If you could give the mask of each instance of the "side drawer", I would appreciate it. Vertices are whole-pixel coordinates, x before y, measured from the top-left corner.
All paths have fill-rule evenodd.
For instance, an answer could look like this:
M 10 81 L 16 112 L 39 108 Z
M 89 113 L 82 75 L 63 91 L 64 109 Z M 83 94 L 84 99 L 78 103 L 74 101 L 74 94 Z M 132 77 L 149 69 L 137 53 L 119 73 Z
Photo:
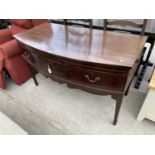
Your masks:
M 31 64 L 37 67 L 40 71 L 41 72 L 43 72 L 47 77 L 54 76 L 52 75 L 57 76 L 62 78 L 66 78 L 65 66 L 62 61 L 61 63 L 59 60 L 58 60 L 50 58 L 50 57 L 51 56 L 47 57 L 41 54 L 39 50 L 33 49 L 27 46 L 24 47 L 25 50 L 24 55 L 25 59 L 27 59 L 30 63 L 31 61 Z
M 125 80 L 124 76 L 118 75 L 120 74 L 115 74 L 111 73 L 98 71 L 89 69 L 83 68 L 76 66 L 69 66 L 68 69 L 69 80 L 73 81 L 74 82 L 78 82 L 82 84 L 97 87 L 99 87 L 112 90 L 123 90 L 123 86 L 125 82 Z
M 39 64 L 40 68 L 49 74 L 49 76 L 53 76 L 51 75 L 57 76 L 62 78 L 66 78 L 67 77 L 66 74 L 65 69 L 65 65 L 61 62 L 46 58 L 42 57 L 40 57 Z
M 37 67 L 39 67 L 39 56 L 36 54 L 32 53 L 28 51 L 25 51 L 23 55 L 25 56 L 23 57 Z

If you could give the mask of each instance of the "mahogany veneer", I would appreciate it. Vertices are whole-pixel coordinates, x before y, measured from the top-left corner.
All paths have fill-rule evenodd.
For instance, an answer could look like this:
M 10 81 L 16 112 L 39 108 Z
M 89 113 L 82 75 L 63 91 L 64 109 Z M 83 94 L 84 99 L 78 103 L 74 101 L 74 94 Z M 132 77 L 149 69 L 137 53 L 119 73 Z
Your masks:
M 141 56 L 143 47 L 145 42 L 147 38 L 144 36 L 114 32 L 95 30 L 84 28 L 52 24 L 47 23 L 23 32 L 14 36 L 18 41 L 20 46 L 25 50 L 24 57 L 34 68 L 45 76 L 61 83 L 66 83 L 70 87 L 78 88 L 89 92 L 101 95 L 111 95 L 116 101 L 116 107 L 114 119 L 113 124 L 116 125 L 119 112 L 124 94 L 127 95 L 129 88 L 135 72 L 140 61 L 139 60 Z M 35 76 L 34 78 L 36 85 L 37 83 Z

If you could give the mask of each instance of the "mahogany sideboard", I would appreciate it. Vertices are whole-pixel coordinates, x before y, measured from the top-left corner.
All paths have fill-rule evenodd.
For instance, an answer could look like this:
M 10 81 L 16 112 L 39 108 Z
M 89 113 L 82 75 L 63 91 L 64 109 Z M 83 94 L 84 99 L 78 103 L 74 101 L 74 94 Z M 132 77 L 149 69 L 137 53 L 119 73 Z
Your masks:
M 146 41 L 147 37 L 138 35 L 120 33 L 118 32 L 113 32 L 79 27 L 67 26 L 56 24 L 47 23 L 38 26 L 29 30 L 25 31 L 14 36 L 17 40 L 20 46 L 24 51 L 24 57 L 31 66 L 46 77 L 51 78 L 51 79 L 60 83 L 66 83 L 68 87 L 74 88 L 78 88 L 85 91 L 100 95 L 111 95 L 112 98 L 116 100 L 116 105 L 114 117 L 113 124 L 116 125 L 118 116 L 124 95 L 127 95 L 129 88 L 135 73 L 140 60 L 142 54 L 142 50 Z M 34 75 L 33 77 L 36 84 L 38 84 Z
M 134 87 L 137 89 L 139 89 L 140 86 L 144 76 L 147 69 L 147 67 L 151 67 L 153 66 L 153 62 L 150 62 L 150 58 L 153 51 L 153 50 L 155 43 L 155 29 L 154 31 L 155 20 L 153 19 L 148 19 L 147 25 L 145 31 L 145 35 L 148 36 L 147 43 L 151 43 L 150 44 L 149 50 L 146 53 L 146 57 L 142 57 L 140 65 L 142 66 L 142 67 L 137 74 L 136 72 L 137 79 L 136 79 Z M 133 34 L 140 34 L 140 29 L 131 29 L 133 28 L 129 26 L 125 27 L 120 27 L 122 28 L 115 26 L 111 26 L 113 27 L 108 27 L 107 30 L 112 31 L 126 31 Z M 103 30 L 104 28 L 104 20 L 102 19 L 93 19 L 93 23 L 92 28 L 95 29 Z M 60 24 L 64 24 L 64 20 L 62 19 L 52 19 L 48 21 L 50 22 Z M 86 23 L 84 23 L 78 22 L 76 21 L 76 25 L 85 27 L 89 27 L 90 26 Z M 144 19 L 132 19 L 129 21 L 132 21 L 138 23 L 142 21 Z M 71 20 L 66 24 L 71 25 L 75 25 L 74 21 L 72 20 Z M 144 51 L 146 51 L 146 47 L 145 46 Z

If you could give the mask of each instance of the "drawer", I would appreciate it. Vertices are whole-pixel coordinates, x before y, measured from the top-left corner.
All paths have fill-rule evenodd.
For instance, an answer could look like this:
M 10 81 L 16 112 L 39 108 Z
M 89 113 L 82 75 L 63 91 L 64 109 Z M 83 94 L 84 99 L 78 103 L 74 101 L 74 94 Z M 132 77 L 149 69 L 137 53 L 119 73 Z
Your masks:
M 49 77 L 54 75 L 62 78 L 66 78 L 65 65 L 61 62 L 46 58 L 42 57 L 40 57 L 39 62 L 39 68 L 45 72 L 48 73 Z
M 28 62 L 30 62 L 34 65 L 38 67 L 39 65 L 39 56 L 36 54 L 26 51 L 24 53 L 24 57 L 27 61 L 28 59 Z
M 39 54 L 39 52 L 37 53 L 32 52 L 29 50 L 33 50 L 31 49 L 28 50 L 30 51 L 26 51 L 24 52 L 24 56 L 28 61 L 29 62 L 33 65 L 37 67 L 40 71 L 41 73 L 41 71 L 49 77 L 54 75 L 59 77 L 66 78 L 65 66 L 62 62 L 55 60 L 50 59 L 44 56 Z
M 69 66 L 68 71 L 69 80 L 74 81 L 72 82 L 77 82 L 81 84 L 97 87 L 105 88 L 107 89 L 118 90 L 122 90 L 123 88 L 123 83 L 125 82 L 124 77 L 118 74 L 114 74 L 106 72 L 96 71 L 75 66 Z

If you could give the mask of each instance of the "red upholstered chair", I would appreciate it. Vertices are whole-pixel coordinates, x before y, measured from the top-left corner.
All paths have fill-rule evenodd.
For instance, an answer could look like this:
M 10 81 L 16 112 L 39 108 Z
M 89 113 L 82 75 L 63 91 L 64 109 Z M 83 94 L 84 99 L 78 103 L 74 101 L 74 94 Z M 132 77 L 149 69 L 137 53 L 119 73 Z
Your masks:
M 12 80 L 17 84 L 21 84 L 31 77 L 31 75 L 28 64 L 27 63 L 23 58 L 21 54 L 22 54 L 22 52 L 17 43 L 15 39 L 14 40 L 9 29 L 2 29 L 4 30 L 0 30 L 0 67 L 0 86 L 1 88 L 5 88 L 5 81 L 3 73 L 3 68 L 4 68 L 8 71 L 10 75 Z
M 23 31 L 39 25 L 45 23 L 49 22 L 48 21 L 47 19 L 12 19 L 10 20 L 11 24 L 11 31 L 12 35 L 14 35 Z
M 2 29 L 4 30 L 0 30 L 0 45 L 8 41 L 13 39 L 13 38 L 9 29 Z
M 1 47 L 1 45 L 9 40 L 12 40 L 13 38 L 11 34 L 10 35 L 10 30 L 6 29 L 2 29 L 4 30 L 0 30 L 0 49 Z M 5 80 L 3 72 L 4 64 L 4 57 L 2 53 L 1 54 L 1 49 L 0 50 L 0 88 L 3 88 L 4 90 L 5 86 Z
M 29 67 L 27 63 L 23 57 L 22 56 L 23 51 L 20 49 L 16 41 L 13 37 L 13 35 L 14 35 L 21 32 L 31 28 L 38 25 L 49 22 L 45 19 L 11 19 L 11 25 L 10 29 L 6 29 L 0 30 L 0 86 L 1 88 L 5 88 L 5 81 L 3 73 L 3 68 L 5 68 L 9 73 L 13 81 L 17 84 L 21 84 L 31 77 L 31 75 Z
M 2 54 L 0 52 L 0 88 L 3 88 L 4 90 L 5 86 L 5 80 L 3 72 L 4 58 Z
M 46 19 L 31 19 L 31 20 L 33 27 L 37 26 L 44 23 L 48 23 L 48 20 Z
M 31 77 L 31 75 L 29 67 L 27 63 L 22 56 L 21 57 L 22 52 L 17 43 L 15 39 L 14 39 L 12 40 L 11 40 L 7 42 L 0 46 L 2 54 L 3 54 L 5 62 L 4 65 L 5 69 L 6 68 L 10 75 L 12 80 L 17 84 L 19 85 L 26 81 L 27 80 Z
M 14 35 L 23 31 L 29 29 L 33 27 L 32 23 L 30 19 L 11 19 L 10 22 L 11 22 L 11 26 L 10 31 L 11 29 L 11 34 Z

